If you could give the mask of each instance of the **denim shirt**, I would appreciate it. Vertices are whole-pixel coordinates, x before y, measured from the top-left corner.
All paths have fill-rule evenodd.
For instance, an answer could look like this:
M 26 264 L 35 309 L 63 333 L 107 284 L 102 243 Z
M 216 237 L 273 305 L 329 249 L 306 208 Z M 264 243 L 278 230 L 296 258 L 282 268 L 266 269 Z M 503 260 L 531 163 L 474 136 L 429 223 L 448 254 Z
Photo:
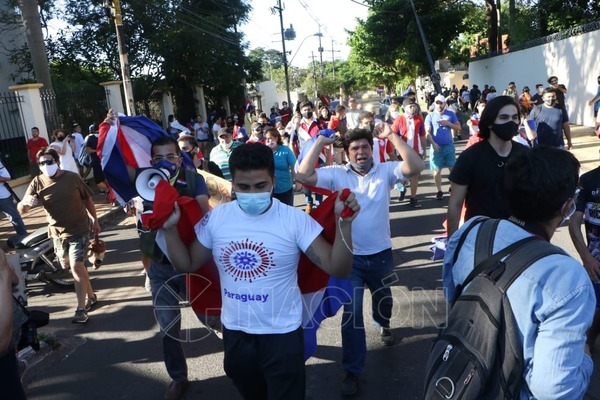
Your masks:
M 593 361 L 584 351 L 587 330 L 591 324 L 595 309 L 595 296 L 590 279 L 582 265 L 570 256 L 558 254 L 545 257 L 534 263 L 517 278 L 507 291 L 508 296 L 523 345 L 524 369 L 524 384 L 520 399 L 581 399 L 586 392 L 593 367 Z M 447 299 L 452 299 L 457 285 L 463 282 L 474 267 L 474 245 L 478 227 L 474 227 L 469 233 L 460 250 L 456 263 L 452 266 L 453 256 L 461 234 L 474 219 L 470 219 L 448 241 L 443 267 L 443 282 Z M 512 222 L 503 220 L 498 227 L 493 246 L 493 254 L 531 234 Z

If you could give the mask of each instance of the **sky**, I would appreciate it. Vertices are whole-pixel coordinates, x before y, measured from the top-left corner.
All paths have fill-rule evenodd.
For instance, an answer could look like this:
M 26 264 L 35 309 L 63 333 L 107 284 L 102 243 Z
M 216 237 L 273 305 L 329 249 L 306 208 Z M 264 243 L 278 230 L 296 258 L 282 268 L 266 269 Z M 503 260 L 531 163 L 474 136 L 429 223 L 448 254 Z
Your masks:
M 298 67 L 306 67 L 311 60 L 311 51 L 315 54 L 316 60 L 319 60 L 319 38 L 313 35 L 319 32 L 319 22 L 321 26 L 323 55 L 323 61 L 332 61 L 332 38 L 336 60 L 346 60 L 351 49 L 345 44 L 349 35 L 344 30 L 353 30 L 356 25 L 356 18 L 366 19 L 368 11 L 367 7 L 351 0 L 282 0 L 284 28 L 289 28 L 291 23 L 296 34 L 296 39 L 292 41 L 286 41 L 286 50 L 292 53 L 287 55 L 291 65 Z M 277 0 L 251 0 L 252 9 L 249 22 L 241 26 L 240 30 L 244 33 L 250 49 L 261 47 L 268 49 L 282 50 L 280 23 L 278 11 L 273 15 L 269 9 L 277 5 Z

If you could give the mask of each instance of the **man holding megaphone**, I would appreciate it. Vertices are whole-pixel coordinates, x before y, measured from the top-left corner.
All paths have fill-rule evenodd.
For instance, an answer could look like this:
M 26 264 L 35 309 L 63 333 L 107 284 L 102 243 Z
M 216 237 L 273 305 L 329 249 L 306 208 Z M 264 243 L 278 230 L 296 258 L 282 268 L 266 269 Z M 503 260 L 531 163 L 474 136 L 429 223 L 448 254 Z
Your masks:
M 147 273 L 150 280 L 153 304 L 162 335 L 164 362 L 172 381 L 165 395 L 166 399 L 180 399 L 188 385 L 187 372 L 187 363 L 179 337 L 181 316 L 179 309 L 179 298 L 185 298 L 185 283 L 156 243 L 156 231 L 143 229 L 140 225 L 140 249 L 143 255 L 151 259 L 150 266 Z M 144 211 L 152 210 L 154 199 L 154 190 L 160 180 L 167 179 L 172 186 L 177 190 L 180 196 L 186 196 L 195 198 L 204 214 L 209 211 L 209 201 L 208 190 L 204 178 L 194 170 L 183 168 L 182 163 L 182 157 L 176 141 L 172 138 L 164 136 L 154 141 L 151 148 L 151 160 L 152 168 L 143 169 L 138 171 L 135 184 L 137 192 L 144 200 Z

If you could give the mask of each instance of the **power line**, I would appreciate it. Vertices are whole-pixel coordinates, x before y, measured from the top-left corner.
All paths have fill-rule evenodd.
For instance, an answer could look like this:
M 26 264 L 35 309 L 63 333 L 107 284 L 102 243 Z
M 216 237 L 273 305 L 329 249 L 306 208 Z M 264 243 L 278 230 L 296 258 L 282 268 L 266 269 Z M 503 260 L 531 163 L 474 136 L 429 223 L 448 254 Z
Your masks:
M 356 0 L 349 0 L 352 2 L 362 6 L 370 9 L 371 8 L 370 6 L 360 2 Z

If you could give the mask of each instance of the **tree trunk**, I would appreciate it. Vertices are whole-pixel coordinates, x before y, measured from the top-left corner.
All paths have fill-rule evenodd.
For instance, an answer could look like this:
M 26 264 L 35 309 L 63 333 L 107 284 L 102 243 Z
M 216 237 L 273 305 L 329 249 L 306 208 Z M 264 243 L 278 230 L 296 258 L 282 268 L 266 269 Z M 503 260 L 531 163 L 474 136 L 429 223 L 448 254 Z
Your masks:
M 52 89 L 52 84 L 51 80 L 49 64 L 46 52 L 37 1 L 35 0 L 19 0 L 19 5 L 26 34 L 26 39 L 30 52 L 35 76 L 38 83 L 42 83 L 46 89 Z
M 492 53 L 498 51 L 498 39 L 497 41 L 498 34 L 497 11 L 496 7 L 495 0 L 486 0 L 486 19 L 488 27 L 488 39 L 489 53 Z
M 514 43 L 515 34 L 516 18 L 516 0 L 509 0 L 509 45 Z

